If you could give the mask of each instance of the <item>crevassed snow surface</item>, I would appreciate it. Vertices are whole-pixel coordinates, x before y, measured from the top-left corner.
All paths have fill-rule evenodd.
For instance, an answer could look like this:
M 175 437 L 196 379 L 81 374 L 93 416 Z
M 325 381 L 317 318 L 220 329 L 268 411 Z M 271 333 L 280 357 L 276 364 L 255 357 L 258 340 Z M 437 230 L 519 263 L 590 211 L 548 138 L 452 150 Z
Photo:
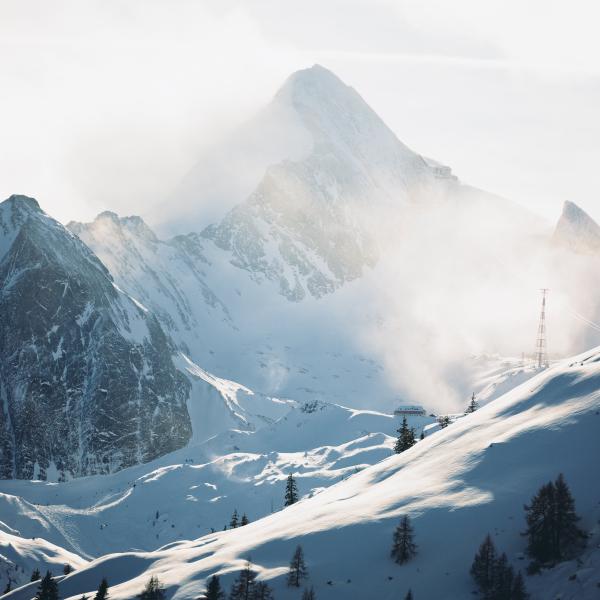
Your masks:
M 523 506 L 541 485 L 562 471 L 573 491 L 582 527 L 592 534 L 581 561 L 565 563 L 541 575 L 526 578 L 533 598 L 596 598 L 600 558 L 599 550 L 600 480 L 595 476 L 600 448 L 600 349 L 596 349 L 541 373 L 468 417 L 429 437 L 401 455 L 388 458 L 299 503 L 241 528 L 168 545 L 154 552 L 131 552 L 106 556 L 90 563 L 61 582 L 61 592 L 66 598 L 92 592 L 103 575 L 111 577 L 111 596 L 116 599 L 131 597 L 142 589 L 150 574 L 158 575 L 172 598 L 196 598 L 204 588 L 206 577 L 219 572 L 227 586 L 248 558 L 274 589 L 277 599 L 297 598 L 300 591 L 286 587 L 284 575 L 296 544 L 302 544 L 317 598 L 328 600 L 369 596 L 384 599 L 403 597 L 411 587 L 416 598 L 464 599 L 472 596 L 473 586 L 468 573 L 474 553 L 488 531 L 516 568 L 524 569 Z M 412 516 L 419 553 L 413 561 L 400 567 L 388 558 L 393 530 L 401 514 Z M 12 592 L 8 599 L 30 598 L 30 589 Z

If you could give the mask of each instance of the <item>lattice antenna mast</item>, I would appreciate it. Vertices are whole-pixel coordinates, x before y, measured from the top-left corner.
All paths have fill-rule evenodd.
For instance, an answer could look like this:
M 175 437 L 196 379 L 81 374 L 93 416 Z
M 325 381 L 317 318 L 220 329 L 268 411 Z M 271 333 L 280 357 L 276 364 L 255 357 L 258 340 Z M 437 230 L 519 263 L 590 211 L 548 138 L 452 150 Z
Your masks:
M 546 320 L 545 316 L 546 310 L 546 296 L 550 290 L 546 288 L 539 289 L 542 293 L 542 303 L 537 335 L 535 355 L 538 368 L 547 367 L 548 365 L 546 331 Z

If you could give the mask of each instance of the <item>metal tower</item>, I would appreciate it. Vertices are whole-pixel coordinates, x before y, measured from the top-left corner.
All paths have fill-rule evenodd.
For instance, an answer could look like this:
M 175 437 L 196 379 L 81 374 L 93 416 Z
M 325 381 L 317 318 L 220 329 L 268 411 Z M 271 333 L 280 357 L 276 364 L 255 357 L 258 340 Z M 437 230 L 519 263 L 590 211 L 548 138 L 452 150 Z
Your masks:
M 535 357 L 538 368 L 547 367 L 548 365 L 546 334 L 546 322 L 545 318 L 546 306 L 546 295 L 550 290 L 546 288 L 539 289 L 542 293 L 542 302 L 536 342 Z

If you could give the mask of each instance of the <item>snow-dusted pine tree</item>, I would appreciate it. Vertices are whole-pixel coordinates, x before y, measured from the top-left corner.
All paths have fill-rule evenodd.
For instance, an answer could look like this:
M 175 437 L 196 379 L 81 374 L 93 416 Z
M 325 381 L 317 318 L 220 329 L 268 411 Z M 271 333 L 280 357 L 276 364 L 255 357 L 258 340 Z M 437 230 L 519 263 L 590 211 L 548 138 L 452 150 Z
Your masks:
M 285 499 L 284 506 L 290 506 L 298 501 L 298 492 L 297 485 L 292 473 L 290 473 L 288 477 L 286 482 Z
M 408 427 L 406 416 L 404 416 L 401 427 L 397 430 L 398 436 L 394 449 L 395 453 L 400 453 L 408 449 L 413 446 L 416 442 L 414 429 Z
M 108 600 L 108 583 L 106 578 L 103 578 L 100 583 L 97 591 L 94 597 L 94 600 Z
M 475 393 L 473 392 L 470 402 L 465 412 L 467 414 L 475 412 L 478 408 L 478 402 L 477 404 Z

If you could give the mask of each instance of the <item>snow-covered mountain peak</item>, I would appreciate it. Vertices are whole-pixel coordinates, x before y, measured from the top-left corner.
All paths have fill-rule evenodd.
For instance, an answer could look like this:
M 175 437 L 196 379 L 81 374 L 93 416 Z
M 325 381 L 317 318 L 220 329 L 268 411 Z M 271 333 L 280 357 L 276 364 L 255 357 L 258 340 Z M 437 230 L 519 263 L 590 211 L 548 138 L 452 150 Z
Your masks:
M 320 65 L 316 64 L 309 68 L 298 70 L 290 75 L 276 93 L 273 101 L 280 102 L 287 102 L 301 108 L 303 102 L 308 103 L 316 99 L 326 99 L 330 97 L 339 99 L 348 94 L 357 95 L 353 88 L 347 85 L 331 71 Z
M 403 172 L 400 181 L 408 184 L 415 183 L 414 179 L 429 174 L 428 166 L 422 157 L 404 145 L 365 101 L 351 86 L 347 85 L 328 69 L 317 64 L 310 68 L 295 72 L 286 81 L 273 100 L 274 105 L 284 104 L 293 108 L 312 137 L 318 152 L 320 145 L 325 144 L 328 151 L 345 152 L 347 159 L 357 163 L 353 168 L 366 172 L 377 186 L 392 192 L 388 187 L 391 182 L 380 179 L 389 173 L 379 173 L 379 169 L 389 168 L 393 169 L 402 168 Z
M 569 201 L 565 201 L 562 214 L 557 224 L 554 234 L 554 241 L 560 245 L 564 246 L 576 252 L 587 253 L 594 253 L 600 251 L 600 226 L 582 209 L 576 204 Z
M 25 195 L 17 194 L 13 194 L 6 200 L 0 203 L 0 207 L 6 205 L 10 205 L 14 209 L 21 210 L 42 212 L 38 202 L 33 198 Z
M 78 235 L 85 229 L 93 228 L 97 231 L 105 230 L 107 234 L 109 230 L 123 232 L 123 230 L 127 230 L 133 235 L 147 240 L 153 242 L 158 242 L 158 239 L 154 232 L 145 222 L 140 216 L 134 215 L 123 217 L 112 211 L 105 211 L 98 214 L 92 223 L 84 224 L 73 221 L 67 224 L 67 228 Z

